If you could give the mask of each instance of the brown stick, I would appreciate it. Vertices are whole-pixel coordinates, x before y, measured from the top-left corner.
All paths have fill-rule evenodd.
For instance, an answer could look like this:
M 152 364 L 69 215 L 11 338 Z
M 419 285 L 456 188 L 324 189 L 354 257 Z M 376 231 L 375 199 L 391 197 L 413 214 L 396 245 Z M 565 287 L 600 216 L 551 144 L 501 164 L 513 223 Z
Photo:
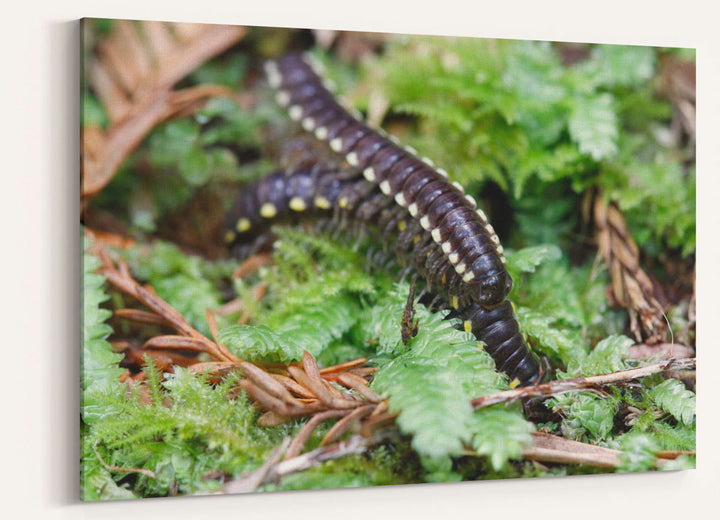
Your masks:
M 218 361 L 226 361 L 236 363 L 241 361 L 223 346 L 211 341 L 191 326 L 180 313 L 152 291 L 141 286 L 137 281 L 133 279 L 125 262 L 120 260 L 117 268 L 103 246 L 97 246 L 90 252 L 97 255 L 104 265 L 100 272 L 106 277 L 108 281 L 120 291 L 135 298 L 165 321 L 181 335 L 187 337 L 183 342 L 186 347 L 207 352 Z M 147 345 L 160 348 L 168 347 L 167 340 L 158 340 L 157 345 Z
M 269 471 L 266 478 L 266 482 L 276 480 L 288 475 L 309 469 L 326 461 L 339 459 L 351 455 L 363 453 L 372 445 L 380 442 L 380 438 L 375 438 L 369 439 L 360 435 L 355 435 L 347 440 L 325 448 L 320 448 L 302 455 L 291 458 L 277 464 Z
M 274 466 L 281 460 L 283 455 L 290 444 L 290 438 L 286 437 L 280 445 L 274 449 L 268 458 L 259 469 L 234 481 L 229 482 L 225 487 L 222 492 L 227 494 L 248 493 L 256 490 L 265 480 L 270 469 Z
M 533 434 L 533 441 L 532 446 L 523 452 L 523 459 L 544 462 L 566 464 L 578 464 L 604 468 L 617 468 L 620 464 L 620 451 L 570 440 L 544 433 L 537 432 Z
M 367 362 L 367 358 L 359 358 L 354 360 L 340 364 L 320 369 L 320 374 L 325 375 L 333 373 L 345 371 L 361 366 Z
M 106 469 L 113 472 L 134 473 L 139 473 L 154 479 L 157 476 L 150 470 L 139 468 L 135 468 L 115 466 L 107 464 L 103 459 L 98 452 L 96 448 L 98 441 L 93 444 L 93 450 L 98 460 L 103 466 Z
M 595 390 L 599 387 L 625 383 L 633 380 L 671 370 L 693 370 L 696 366 L 696 358 L 687 358 L 677 360 L 673 359 L 656 364 L 607 374 L 553 381 L 538 385 L 514 389 L 476 398 L 471 401 L 472 406 L 476 410 L 502 403 L 509 403 L 521 399 L 535 397 L 547 397 L 564 393 L 588 390 Z
M 286 453 L 285 460 L 293 458 L 299 455 L 307 441 L 315 429 L 323 422 L 329 419 L 345 415 L 349 412 L 345 410 L 331 410 L 319 413 L 312 417 L 305 425 L 292 442 Z
M 322 440 L 320 445 L 325 446 L 337 441 L 341 436 L 355 426 L 364 418 L 372 413 L 376 406 L 372 405 L 368 405 L 356 409 L 349 413 L 334 425 L 330 429 Z
M 118 309 L 114 311 L 114 315 L 119 318 L 140 323 L 151 324 L 167 327 L 172 327 L 172 325 L 163 318 L 156 314 L 136 309 Z

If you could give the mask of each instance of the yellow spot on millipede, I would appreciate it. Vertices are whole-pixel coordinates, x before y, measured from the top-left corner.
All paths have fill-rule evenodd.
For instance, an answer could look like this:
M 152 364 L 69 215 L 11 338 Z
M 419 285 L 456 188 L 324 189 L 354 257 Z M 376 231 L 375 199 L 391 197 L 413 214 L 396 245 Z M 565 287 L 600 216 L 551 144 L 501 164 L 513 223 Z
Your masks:
M 300 211 L 304 211 L 307 207 L 305 201 L 299 197 L 292 197 L 289 203 L 289 206 L 292 210 L 300 212 Z
M 467 332 L 472 332 L 472 323 L 470 320 L 466 320 L 463 322 L 464 330 Z
M 348 204 L 348 198 L 346 197 L 341 197 L 338 201 L 338 206 L 341 208 L 346 208 Z
M 314 202 L 315 206 L 321 209 L 330 209 L 331 205 L 329 200 L 328 199 L 324 197 L 319 196 L 314 199 Z
M 416 244 L 420 241 L 420 237 L 419 235 L 415 235 L 413 238 L 413 243 Z
M 518 378 L 516 378 L 512 380 L 509 385 L 512 390 L 520 385 L 520 382 Z
M 236 230 L 241 233 L 247 231 L 251 228 L 251 224 L 249 220 L 246 218 L 242 218 L 237 221 L 236 226 Z
M 236 236 L 235 232 L 231 230 L 229 230 L 225 233 L 225 237 L 224 238 L 226 243 L 230 243 L 233 242 Z
M 261 216 L 265 218 L 272 218 L 276 216 L 277 210 L 274 204 L 270 203 L 264 203 L 261 207 L 260 212 Z
M 457 296 L 453 296 L 451 299 L 451 305 L 454 309 L 458 309 L 459 307 L 459 302 Z
M 405 230 L 407 225 L 405 221 L 403 220 L 402 220 L 398 222 L 398 230 L 401 232 Z

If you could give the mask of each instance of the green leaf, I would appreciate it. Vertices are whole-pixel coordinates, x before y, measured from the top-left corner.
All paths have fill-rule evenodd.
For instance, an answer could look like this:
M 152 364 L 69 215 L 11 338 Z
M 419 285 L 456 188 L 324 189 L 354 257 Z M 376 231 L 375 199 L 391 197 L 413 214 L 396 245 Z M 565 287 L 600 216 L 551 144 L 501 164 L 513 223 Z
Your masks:
M 604 440 L 609 436 L 614 425 L 614 417 L 618 407 L 618 402 L 612 398 L 602 398 L 586 392 L 574 392 L 549 400 L 548 404 L 553 410 L 560 411 L 565 417 L 561 425 L 563 436 L 575 440 L 582 440 L 589 434 L 591 440 Z
M 184 157 L 194 148 L 200 133 L 200 128 L 198 124 L 190 119 L 184 118 L 174 120 L 160 126 L 149 136 L 149 157 L 153 164 L 159 167 L 167 167 L 176 164 L 179 158 Z
M 619 469 L 620 472 L 641 472 L 650 470 L 654 467 L 656 460 L 655 454 L 659 449 L 657 443 L 650 434 L 629 433 L 622 437 L 620 445 L 622 452 L 620 455 L 621 465 Z
M 669 379 L 649 390 L 650 397 L 665 411 L 669 413 L 679 421 L 685 424 L 690 424 L 695 421 L 696 407 L 696 398 L 695 393 L 687 389 L 681 381 L 674 379 Z
M 83 256 L 83 283 L 82 294 L 83 300 L 82 329 L 83 353 L 81 361 L 81 365 L 83 396 L 83 406 L 90 405 L 93 400 L 93 392 L 113 391 L 119 386 L 118 377 L 125 371 L 117 366 L 122 359 L 124 355 L 113 352 L 110 343 L 106 340 L 112 331 L 111 327 L 104 323 L 112 314 L 109 310 L 101 308 L 100 304 L 109 299 L 103 288 L 105 277 L 93 272 L 101 266 L 100 259 L 86 252 Z M 85 239 L 84 243 L 86 250 L 90 244 L 89 240 Z
M 535 339 L 538 344 L 538 349 L 547 355 L 553 355 L 567 364 L 572 361 L 584 358 L 586 351 L 577 338 L 559 326 L 556 319 L 541 313 L 533 312 L 524 307 L 518 307 L 517 313 L 524 332 L 530 337 Z
M 379 306 L 375 316 L 389 318 L 376 324 L 375 332 L 380 338 L 380 350 L 395 355 L 392 359 L 381 358 L 372 385 L 375 390 L 389 397 L 390 410 L 399 412 L 398 425 L 403 432 L 413 435 L 412 446 L 422 456 L 433 458 L 459 455 L 465 444 L 469 444 L 477 433 L 483 435 L 481 455 L 490 456 L 495 467 L 503 465 L 508 458 L 517 454 L 515 441 L 522 443 L 522 439 L 517 435 L 518 421 L 524 423 L 518 409 L 506 409 L 496 412 L 505 419 L 493 429 L 487 424 L 479 422 L 470 405 L 470 399 L 507 388 L 506 377 L 494 371 L 492 360 L 471 335 L 454 329 L 454 321 L 444 319 L 447 313 L 431 313 L 422 305 L 416 304 L 416 315 L 419 320 L 418 334 L 405 347 L 399 341 L 399 320 L 407 293 L 407 284 L 398 284 L 389 301 Z M 508 437 L 515 440 L 507 444 Z
M 559 247 L 549 244 L 525 248 L 517 251 L 508 252 L 506 255 L 507 259 L 507 270 L 515 279 L 520 272 L 529 273 L 535 272 L 537 266 L 545 262 L 551 262 L 559 260 L 563 255 Z
M 626 87 L 632 87 L 641 85 L 654 77 L 656 60 L 654 48 L 644 46 L 599 45 L 593 48 L 591 60 L 581 66 L 580 70 L 589 74 L 598 85 L 613 87 L 619 86 Z
M 613 335 L 599 342 L 590 354 L 581 359 L 577 359 L 572 361 L 568 364 L 567 377 L 576 377 L 610 373 L 626 369 L 625 364 L 623 360 L 629 356 L 629 347 L 636 343 L 633 340 L 627 337 L 619 335 Z
M 613 106 L 614 100 L 612 95 L 606 93 L 591 97 L 576 97 L 573 101 L 572 108 L 568 123 L 569 132 L 573 141 L 577 143 L 581 152 L 589 155 L 597 161 L 615 155 L 618 149 L 618 121 Z
M 276 332 L 286 338 L 291 338 L 292 342 L 300 348 L 309 352 L 317 357 L 334 340 L 339 338 L 356 323 L 359 306 L 356 299 L 346 294 L 341 294 L 325 300 L 324 305 L 316 304 L 307 306 L 302 313 L 287 317 L 277 328 Z
M 223 344 L 235 355 L 242 359 L 250 361 L 255 360 L 268 360 L 279 361 L 288 363 L 302 359 L 303 349 L 292 339 L 273 331 L 267 327 L 262 325 L 254 327 L 246 325 L 236 325 L 221 329 L 218 333 L 218 341 Z
M 534 426 L 519 414 L 503 408 L 493 407 L 475 413 L 473 428 L 474 433 L 472 443 L 478 454 L 487 456 L 496 471 L 501 469 L 509 459 L 521 459 L 523 450 L 531 445 L 532 441 L 531 433 L 535 430 Z

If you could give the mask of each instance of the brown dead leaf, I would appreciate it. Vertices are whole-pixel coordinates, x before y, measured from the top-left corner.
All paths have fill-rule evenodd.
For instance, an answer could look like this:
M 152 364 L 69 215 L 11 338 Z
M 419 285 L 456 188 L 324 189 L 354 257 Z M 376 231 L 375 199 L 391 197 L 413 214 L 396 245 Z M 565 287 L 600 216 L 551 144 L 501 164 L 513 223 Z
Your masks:
M 191 113 L 211 97 L 220 96 L 233 97 L 233 92 L 224 87 L 213 85 L 202 85 L 181 90 L 171 90 L 176 83 L 204 62 L 229 48 L 243 37 L 246 31 L 244 27 L 218 25 L 120 21 L 115 24 L 113 33 L 98 43 L 96 57 L 90 60 L 88 76 L 90 84 L 108 113 L 111 123 L 106 132 L 96 128 L 84 128 L 82 140 L 82 199 L 96 195 L 112 178 L 124 160 L 156 125 L 175 116 Z
M 599 251 L 608 266 L 612 280 L 613 297 L 616 302 L 628 309 L 631 329 L 637 340 L 650 344 L 657 343 L 663 339 L 667 326 L 664 315 L 664 310 L 655 295 L 655 286 L 640 265 L 639 251 L 627 228 L 624 217 L 615 204 L 607 204 L 599 195 L 595 201 L 593 214 Z

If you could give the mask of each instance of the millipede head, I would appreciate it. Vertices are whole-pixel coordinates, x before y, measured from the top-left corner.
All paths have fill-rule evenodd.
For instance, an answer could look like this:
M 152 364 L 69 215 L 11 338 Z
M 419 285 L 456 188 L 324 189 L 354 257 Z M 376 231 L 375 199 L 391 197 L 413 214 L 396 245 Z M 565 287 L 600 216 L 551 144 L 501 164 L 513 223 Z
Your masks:
M 477 278 L 471 280 L 467 275 L 463 279 L 470 287 L 473 295 L 470 297 L 484 307 L 492 307 L 502 302 L 511 291 L 513 284 L 512 279 L 506 271 L 502 271 L 478 280 Z M 471 270 L 468 274 L 472 274 Z

